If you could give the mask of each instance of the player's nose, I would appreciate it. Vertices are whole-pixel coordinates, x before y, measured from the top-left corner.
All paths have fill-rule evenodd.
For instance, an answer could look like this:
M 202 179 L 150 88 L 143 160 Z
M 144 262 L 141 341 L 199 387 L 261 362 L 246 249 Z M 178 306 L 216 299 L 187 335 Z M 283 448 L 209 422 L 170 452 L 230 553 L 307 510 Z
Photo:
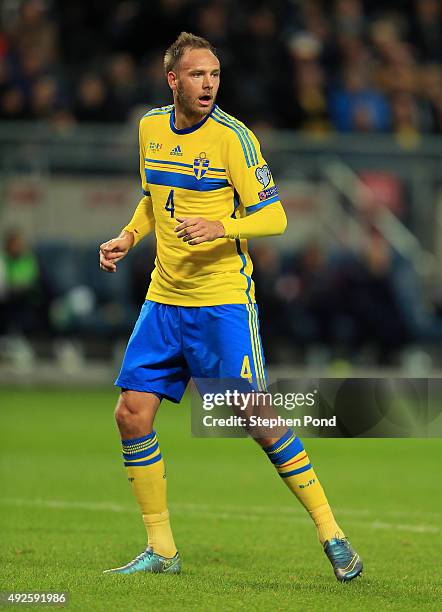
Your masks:
M 202 85 L 204 90 L 210 89 L 209 90 L 213 89 L 213 84 L 210 79 L 209 76 L 206 75 L 203 80 L 203 84 Z

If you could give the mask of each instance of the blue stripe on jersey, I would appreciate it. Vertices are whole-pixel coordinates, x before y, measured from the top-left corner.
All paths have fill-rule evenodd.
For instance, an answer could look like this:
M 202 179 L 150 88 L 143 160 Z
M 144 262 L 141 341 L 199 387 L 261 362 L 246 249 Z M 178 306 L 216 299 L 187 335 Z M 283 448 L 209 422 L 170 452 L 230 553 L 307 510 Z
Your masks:
M 144 196 L 150 196 L 150 192 L 143 189 L 142 192 Z
M 251 277 L 245 273 L 245 268 L 247 264 L 246 258 L 243 253 L 241 249 L 240 239 L 235 239 L 235 241 L 237 252 L 242 262 L 242 266 L 240 270 L 240 274 L 241 274 L 246 278 L 247 282 L 246 294 L 249 303 L 253 303 L 250 297 Z M 232 218 L 236 218 L 235 216 L 235 212 L 240 203 L 239 196 L 235 190 L 234 195 L 234 210 L 231 216 Z
M 244 154 L 248 168 L 249 167 L 253 166 L 252 165 L 249 158 L 248 153 L 246 149 L 244 140 L 242 136 L 236 128 L 222 120 L 214 113 L 212 115 L 212 119 L 220 124 L 230 128 L 231 129 L 236 133 L 240 141 Z
M 212 117 L 217 120 L 224 125 L 233 129 L 238 136 L 240 140 L 243 147 L 244 153 L 247 146 L 247 154 L 245 153 L 246 161 L 249 168 L 253 165 L 253 155 L 251 147 L 250 142 L 247 138 L 247 135 L 244 129 L 226 116 L 225 114 L 220 112 L 218 108 L 213 113 Z
M 245 268 L 247 264 L 246 258 L 245 257 L 241 249 L 240 241 L 241 240 L 237 239 L 235 241 L 238 254 L 240 257 L 242 262 L 242 266 L 240 270 L 240 273 L 246 278 L 247 282 L 246 295 L 248 299 L 248 302 L 251 303 L 252 301 L 250 296 L 251 280 L 250 276 L 245 273 Z
M 155 112 L 157 113 L 152 112 L 145 115 L 144 115 L 143 119 L 145 117 L 160 116 L 164 116 L 170 114 L 170 111 L 166 112 Z
M 240 124 L 240 122 L 217 107 L 215 111 L 216 115 L 221 119 L 233 126 L 242 134 L 245 141 L 247 145 L 250 156 L 252 166 L 258 164 L 258 158 L 255 146 L 246 127 Z
M 174 165 L 182 167 L 193 168 L 193 164 L 187 164 L 182 162 L 178 162 L 167 160 L 154 159 L 150 158 L 145 158 L 145 161 L 152 163 L 162 164 L 169 165 Z M 226 172 L 226 169 L 209 167 L 207 171 Z
M 147 112 L 143 117 L 151 116 L 156 115 L 168 114 L 172 111 L 173 107 L 173 105 L 169 105 L 167 106 L 154 108 Z
M 244 254 L 241 250 L 241 241 L 237 237 L 235 241 L 236 245 L 236 249 L 238 254 L 241 258 L 242 263 L 242 267 L 239 273 L 243 275 L 247 280 L 247 284 L 246 295 L 250 305 L 252 301 L 250 298 L 250 288 L 252 284 L 252 280 L 249 275 L 244 272 L 244 268 L 247 266 L 247 261 Z
M 162 185 L 170 187 L 177 187 L 197 191 L 210 191 L 228 187 L 230 183 L 225 179 L 211 178 L 203 177 L 199 180 L 194 176 L 173 172 L 157 170 L 153 170 L 146 168 L 145 171 L 146 179 L 147 183 L 151 184 Z
M 236 119 L 232 116 L 223 111 L 217 106 L 217 111 L 220 115 L 224 117 L 227 122 L 230 122 L 238 128 L 243 133 L 246 140 L 249 144 L 252 150 L 252 165 L 258 164 L 258 158 L 255 146 L 249 132 L 247 128 Z
M 180 162 L 178 162 L 167 160 L 162 160 L 149 158 L 145 158 L 145 161 L 152 163 L 165 164 L 169 165 L 173 165 L 190 168 L 193 168 L 193 165 Z
M 234 210 L 232 215 L 231 215 L 234 219 L 235 217 L 235 213 L 236 209 L 240 206 L 240 198 L 238 193 L 235 189 L 234 194 Z
M 246 208 L 246 214 L 250 214 L 270 204 L 280 201 L 279 196 L 275 196 L 267 200 L 262 201 L 254 205 L 247 207 Z

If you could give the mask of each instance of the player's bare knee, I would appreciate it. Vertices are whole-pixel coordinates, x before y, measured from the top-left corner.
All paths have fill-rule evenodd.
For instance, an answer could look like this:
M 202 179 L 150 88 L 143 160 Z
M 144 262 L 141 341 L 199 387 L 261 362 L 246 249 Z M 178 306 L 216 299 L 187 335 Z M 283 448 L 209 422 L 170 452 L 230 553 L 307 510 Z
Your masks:
M 130 401 L 130 396 L 128 397 L 126 392 L 122 392 L 118 400 L 115 410 L 115 420 L 119 426 L 125 426 L 131 424 L 133 420 L 137 418 L 137 412 L 138 412 L 134 403 Z
M 129 390 L 121 392 L 115 411 L 115 418 L 120 430 L 135 426 L 144 428 L 148 434 L 152 429 L 154 419 L 159 403 L 159 399 L 150 394 L 143 394 Z
M 125 403 L 120 396 L 120 397 L 115 408 L 114 414 L 115 420 L 118 426 L 122 426 L 126 425 L 130 417 L 130 413 L 127 408 Z

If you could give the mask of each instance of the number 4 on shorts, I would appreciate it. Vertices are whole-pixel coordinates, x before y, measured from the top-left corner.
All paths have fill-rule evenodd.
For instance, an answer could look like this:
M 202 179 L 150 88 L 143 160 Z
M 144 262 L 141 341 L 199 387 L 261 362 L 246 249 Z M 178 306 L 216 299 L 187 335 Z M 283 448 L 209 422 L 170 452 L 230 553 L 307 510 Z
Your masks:
M 170 212 L 170 217 L 173 218 L 174 216 L 174 209 L 175 211 L 174 204 L 174 190 L 172 189 L 169 193 L 165 206 L 165 210 L 169 212 Z
M 248 379 L 251 383 L 253 378 L 250 363 L 249 357 L 246 353 L 244 356 L 241 371 L 241 377 Z

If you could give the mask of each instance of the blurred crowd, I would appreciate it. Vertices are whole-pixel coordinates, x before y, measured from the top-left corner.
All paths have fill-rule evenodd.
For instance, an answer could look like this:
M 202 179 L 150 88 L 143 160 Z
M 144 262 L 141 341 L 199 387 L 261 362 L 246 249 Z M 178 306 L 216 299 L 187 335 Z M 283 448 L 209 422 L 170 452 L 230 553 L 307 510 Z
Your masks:
M 1 6 L 0 55 L 0 119 L 28 119 L 48 121 L 61 126 L 84 122 L 120 122 L 138 118 L 144 109 L 170 103 L 171 97 L 165 81 L 162 62 L 164 51 L 181 30 L 186 30 L 207 37 L 218 49 L 223 71 L 219 101 L 225 110 L 237 116 L 253 127 L 287 128 L 315 134 L 331 132 L 392 132 L 409 139 L 423 133 L 442 133 L 442 89 L 441 0 L 435 0 L 239 0 L 156 0 L 152 2 L 137 0 L 51 0 L 4 0 Z
M 419 282 L 411 265 L 396 254 L 380 235 L 373 231 L 357 251 L 349 249 L 326 250 L 317 242 L 311 242 L 296 250 L 280 253 L 264 242 L 255 244 L 252 252 L 257 299 L 260 309 L 261 333 L 269 363 L 304 362 L 313 349 L 321 349 L 328 361 L 341 359 L 355 365 L 362 359 L 365 364 L 398 365 L 402 351 L 413 346 L 433 347 L 442 342 L 442 296 L 431 304 L 424 300 Z M 19 338 L 21 343 L 46 340 L 77 339 L 89 345 L 102 341 L 108 358 L 109 341 L 126 341 L 144 299 L 154 262 L 154 244 L 145 240 L 120 264 L 117 275 L 105 274 L 99 270 L 96 245 L 82 246 L 63 243 L 43 243 L 30 247 L 18 229 L 11 229 L 4 238 L 3 250 L 0 254 L 0 338 Z
M 344 359 L 356 365 L 361 358 L 368 363 L 383 365 L 397 365 L 401 352 L 410 347 L 437 345 L 442 342 L 442 300 L 436 295 L 429 301 L 423 298 L 421 285 L 411 264 L 396 253 L 381 235 L 373 230 L 366 237 L 358 250 L 347 248 L 325 249 L 316 241 L 308 243 L 302 248 L 282 255 L 265 245 L 255 245 L 253 252 L 257 301 L 260 307 L 261 331 L 264 343 L 271 358 L 284 361 L 280 348 L 286 346 L 296 346 L 297 354 L 303 361 L 312 347 L 320 348 L 327 359 Z

